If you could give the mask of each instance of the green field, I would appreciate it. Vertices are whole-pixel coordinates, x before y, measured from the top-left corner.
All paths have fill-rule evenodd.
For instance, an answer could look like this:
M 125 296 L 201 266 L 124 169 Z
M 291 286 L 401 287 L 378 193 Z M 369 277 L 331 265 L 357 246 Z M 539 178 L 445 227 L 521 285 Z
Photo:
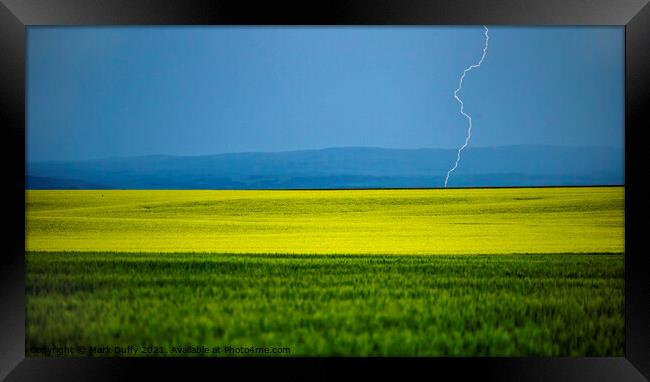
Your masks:
M 624 189 L 620 187 L 599 188 L 489 189 L 479 190 L 262 191 L 27 191 L 26 219 L 27 279 L 27 347 L 55 346 L 158 345 L 170 356 L 175 346 L 289 347 L 291 355 L 457 355 L 622 356 L 624 345 Z

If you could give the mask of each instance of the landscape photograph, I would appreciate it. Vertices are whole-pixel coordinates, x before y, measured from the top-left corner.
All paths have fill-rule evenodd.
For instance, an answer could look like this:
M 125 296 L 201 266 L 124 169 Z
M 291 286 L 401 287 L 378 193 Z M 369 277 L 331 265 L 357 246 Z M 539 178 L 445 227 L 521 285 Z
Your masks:
M 624 281 L 625 257 L 624 27 L 518 27 L 477 25 L 473 26 L 397 26 L 27 27 L 26 164 L 25 168 L 26 352 L 27 357 L 272 357 L 328 356 L 509 357 L 622 357 L 625 349 Z

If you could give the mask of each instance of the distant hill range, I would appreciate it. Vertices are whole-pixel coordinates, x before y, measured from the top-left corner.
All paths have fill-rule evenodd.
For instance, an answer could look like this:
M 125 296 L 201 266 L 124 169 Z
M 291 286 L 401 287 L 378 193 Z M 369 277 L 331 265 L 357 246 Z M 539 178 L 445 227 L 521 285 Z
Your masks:
M 356 147 L 269 153 L 238 153 L 201 156 L 168 156 L 162 155 L 65 162 L 36 162 L 27 164 L 27 188 L 32 189 L 284 189 L 442 187 L 446 173 L 456 158 L 456 149 L 392 149 Z M 449 181 L 449 187 L 552 186 L 585 185 L 624 185 L 624 150 L 601 147 L 573 147 L 522 145 L 486 148 L 469 148 L 464 151 L 460 165 Z

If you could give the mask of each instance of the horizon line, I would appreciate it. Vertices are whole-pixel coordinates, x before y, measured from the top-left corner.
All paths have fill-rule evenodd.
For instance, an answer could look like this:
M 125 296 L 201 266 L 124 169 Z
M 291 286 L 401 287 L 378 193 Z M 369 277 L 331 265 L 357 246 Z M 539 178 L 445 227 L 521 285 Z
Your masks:
M 238 188 L 234 189 L 212 188 L 180 189 L 168 188 L 170 189 L 134 188 L 113 188 L 91 189 L 68 189 L 52 188 L 54 189 L 31 188 L 25 187 L 25 190 L 62 191 L 163 191 L 340 191 L 363 190 L 437 190 L 472 189 L 517 189 L 540 188 L 603 188 L 626 187 L 625 183 L 621 184 L 604 184 L 582 185 L 539 185 L 517 186 L 465 186 L 443 187 L 385 187 L 331 188 Z

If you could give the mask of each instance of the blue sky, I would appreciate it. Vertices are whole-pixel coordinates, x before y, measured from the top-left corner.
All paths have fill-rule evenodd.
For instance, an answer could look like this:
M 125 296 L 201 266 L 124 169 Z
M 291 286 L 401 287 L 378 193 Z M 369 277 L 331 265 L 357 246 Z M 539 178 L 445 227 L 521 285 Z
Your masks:
M 463 69 L 479 60 L 484 42 L 482 26 L 461 27 L 28 27 L 27 160 L 31 161 L 84 159 L 157 154 L 196 155 L 248 151 L 278 151 L 350 146 L 369 146 L 393 148 L 457 148 L 464 141 L 467 125 L 453 96 Z M 482 66 L 468 73 L 461 94 L 466 112 L 474 117 L 473 135 L 469 147 L 535 144 L 624 147 L 624 31 L 622 27 L 490 27 L 490 47 Z

